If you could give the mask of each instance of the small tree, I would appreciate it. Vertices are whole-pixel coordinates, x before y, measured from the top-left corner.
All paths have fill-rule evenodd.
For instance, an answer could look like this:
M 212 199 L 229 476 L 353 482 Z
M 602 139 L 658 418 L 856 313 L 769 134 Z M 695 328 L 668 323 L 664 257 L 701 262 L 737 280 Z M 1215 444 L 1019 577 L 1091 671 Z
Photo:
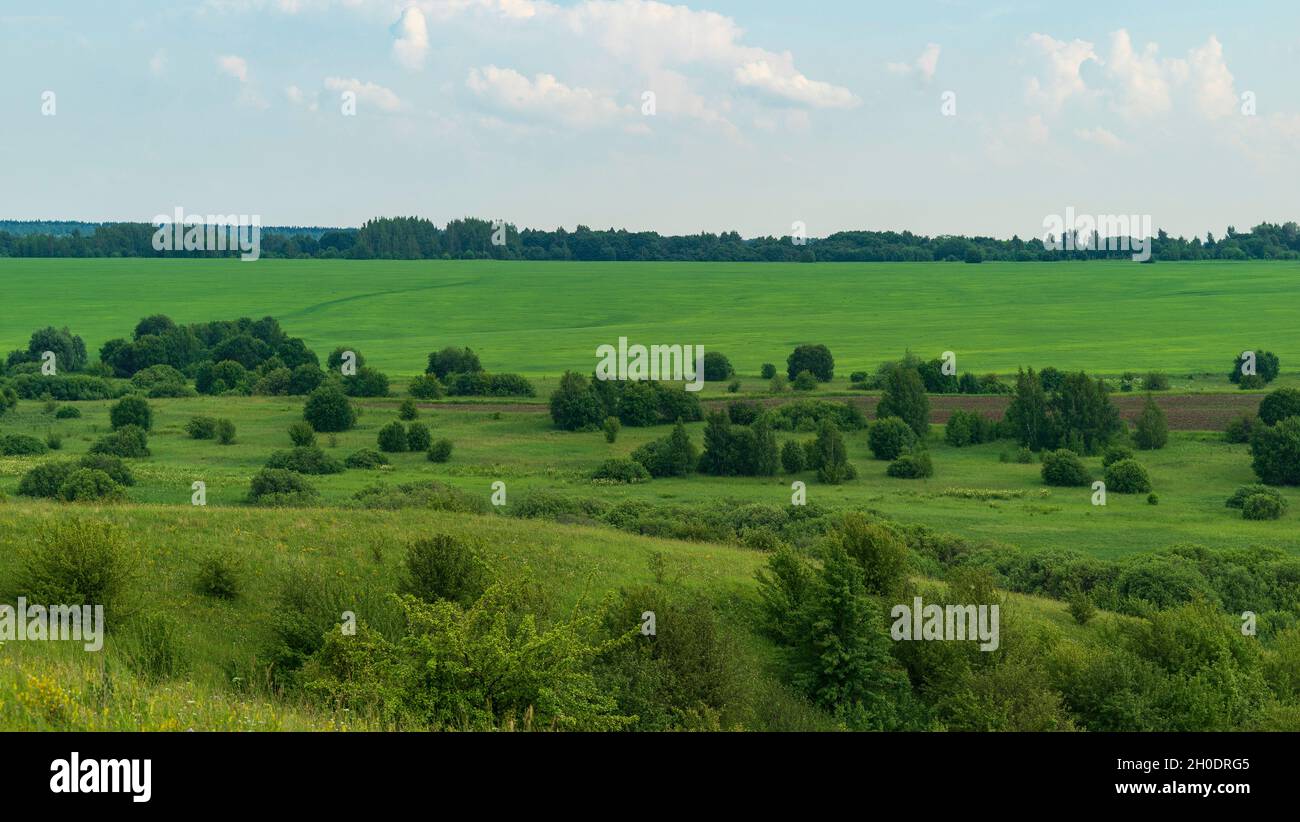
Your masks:
M 891 416 L 878 419 L 872 423 L 868 429 L 868 446 L 877 460 L 894 460 L 911 448 L 918 441 L 915 432 L 900 418 Z
M 411 421 L 417 419 L 419 415 L 418 409 L 413 399 L 408 398 L 403 401 L 399 407 L 399 412 L 398 416 L 400 420 L 407 421 Z
M 1274 391 L 1264 397 L 1259 406 L 1258 413 L 1259 420 L 1268 425 L 1274 425 L 1287 417 L 1300 416 L 1300 390 L 1292 388 L 1283 388 Z
M 549 400 L 550 412 L 554 424 L 560 429 L 574 431 L 598 426 L 606 415 L 606 410 L 585 376 L 574 372 L 565 372 Z
M 306 421 L 296 421 L 289 426 L 288 433 L 293 445 L 297 447 L 304 447 L 316 445 L 316 437 L 315 430 Z
M 607 416 L 604 421 L 603 425 L 603 429 L 606 442 L 612 444 L 616 442 L 619 433 L 621 429 L 621 424 L 618 418 L 614 416 Z
M 1091 477 L 1083 463 L 1075 453 L 1065 449 L 1044 454 L 1041 472 L 1044 483 L 1053 486 L 1071 487 L 1088 485 L 1091 481 Z
M 326 382 L 313 391 L 308 397 L 304 407 L 304 418 L 317 432 L 339 432 L 351 429 L 356 423 L 356 412 L 348 398 L 336 382 Z
M 1168 438 L 1168 429 L 1164 412 L 1155 402 L 1152 396 L 1148 394 L 1144 408 L 1137 422 L 1134 434 L 1134 441 L 1140 450 L 1153 450 L 1162 448 L 1166 445 Z
M 110 421 L 112 428 L 116 430 L 128 425 L 134 425 L 146 431 L 150 430 L 152 425 L 152 411 L 150 405 L 144 398 L 136 396 L 128 396 L 123 398 L 110 408 Z
M 1289 417 L 1272 426 L 1260 426 L 1253 433 L 1251 439 L 1252 467 L 1263 482 L 1272 485 L 1300 485 L 1300 417 Z
M 703 362 L 703 379 L 709 381 L 722 381 L 728 379 L 734 372 L 732 365 L 727 357 L 720 352 L 711 351 L 704 353 Z
M 923 439 L 928 435 L 929 425 L 929 404 L 919 372 L 914 368 L 900 368 L 891 369 L 886 377 L 884 390 L 876 412 L 876 418 L 897 417 L 903 420 L 919 438 Z
M 818 456 L 817 474 L 819 482 L 830 484 L 837 484 L 855 477 L 857 473 L 847 459 L 847 453 L 842 434 L 829 418 L 824 418 L 821 422 L 816 440 L 816 449 Z
M 797 347 L 787 358 L 787 377 L 793 382 L 801 372 L 807 370 L 821 382 L 830 382 L 833 377 L 834 361 L 830 351 L 825 345 L 818 345 L 805 344 Z
M 805 450 L 801 444 L 793 440 L 787 440 L 781 447 L 781 460 L 782 466 L 786 473 L 794 474 L 803 470 L 805 465 Z
M 408 451 L 408 441 L 405 427 L 398 421 L 393 421 L 380 428 L 378 435 L 378 446 L 381 451 L 391 453 Z
M 407 438 L 407 450 L 413 452 L 419 452 L 426 451 L 431 447 L 432 439 L 429 428 L 421 422 L 412 422 L 408 426 L 406 434 Z

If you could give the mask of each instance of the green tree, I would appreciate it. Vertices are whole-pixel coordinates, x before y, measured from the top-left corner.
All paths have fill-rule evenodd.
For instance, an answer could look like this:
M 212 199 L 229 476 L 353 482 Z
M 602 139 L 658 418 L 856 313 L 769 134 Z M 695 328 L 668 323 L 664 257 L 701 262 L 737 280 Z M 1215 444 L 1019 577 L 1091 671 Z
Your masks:
M 876 411 L 877 418 L 897 417 L 903 420 L 920 439 L 924 440 L 929 430 L 929 403 L 920 374 L 915 368 L 894 368 L 886 375 L 884 389 Z
M 1155 402 L 1152 396 L 1148 394 L 1144 408 L 1137 422 L 1134 434 L 1134 441 L 1138 448 L 1144 450 L 1154 450 L 1162 448 L 1166 445 L 1168 438 L 1168 431 L 1166 419 L 1164 412 Z

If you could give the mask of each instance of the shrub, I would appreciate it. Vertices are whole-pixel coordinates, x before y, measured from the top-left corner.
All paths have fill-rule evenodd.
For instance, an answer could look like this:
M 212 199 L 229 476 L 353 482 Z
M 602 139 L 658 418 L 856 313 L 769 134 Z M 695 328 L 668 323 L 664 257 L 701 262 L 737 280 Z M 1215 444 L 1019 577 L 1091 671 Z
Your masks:
M 57 401 L 105 400 L 118 396 L 122 393 L 104 378 L 78 374 L 61 376 L 34 374 L 19 374 L 12 380 L 12 388 L 20 399 L 39 399 L 46 396 Z
M 816 465 L 818 481 L 829 484 L 837 484 L 856 477 L 856 471 L 847 460 L 847 453 L 842 432 L 827 418 L 822 423 L 815 441 L 817 457 Z
M 945 427 L 945 439 L 948 443 L 957 447 L 979 444 L 991 441 L 995 438 L 996 430 L 996 425 L 977 412 L 960 409 L 955 409 Z
M 1243 519 L 1252 520 L 1275 520 L 1281 517 L 1283 509 L 1278 498 L 1268 494 L 1254 494 L 1246 498 L 1242 508 Z
M 194 392 L 187 384 L 184 374 L 170 365 L 157 364 L 138 371 L 131 378 L 132 385 L 150 397 L 182 397 L 191 396 Z
M 264 468 L 255 475 L 251 481 L 248 499 L 251 503 L 265 505 L 299 505 L 314 502 L 319 494 L 299 473 L 282 469 Z
M 216 438 L 219 445 L 230 445 L 234 443 L 236 432 L 236 428 L 231 420 L 223 418 L 217 420 L 215 427 Z
M 1225 429 L 1225 439 L 1231 443 L 1249 443 L 1253 430 L 1260 424 L 1258 418 L 1249 414 L 1243 414 L 1230 422 Z
M 288 429 L 288 433 L 292 444 L 296 447 L 308 447 L 316 444 L 316 437 L 315 430 L 307 422 L 299 420 L 291 424 Z
M 809 391 L 817 389 L 818 381 L 810 370 L 803 370 L 795 378 L 792 384 L 795 391 Z
M 17 590 L 31 602 L 70 605 L 103 605 L 106 616 L 105 625 L 111 626 L 128 611 L 130 591 L 136 576 L 139 558 L 120 529 L 104 520 L 71 518 L 40 527 L 33 544 L 19 548 L 20 562 Z
M 1150 493 L 1147 497 L 1147 503 L 1150 505 L 1159 505 L 1159 500 L 1158 495 L 1154 493 Z
M 284 451 L 274 451 L 265 464 L 267 469 L 280 469 L 305 474 L 322 475 L 340 473 L 344 470 L 344 465 L 338 460 L 332 457 L 316 446 L 303 446 Z
M 110 410 L 110 421 L 113 429 L 119 429 L 127 425 L 134 425 L 146 431 L 151 430 L 152 418 L 152 411 L 148 402 L 143 398 L 136 396 L 126 396 L 113 405 Z
M 75 406 L 67 405 L 63 405 L 58 408 L 55 413 L 56 419 L 74 419 L 81 418 L 82 414 L 80 409 Z
M 408 450 L 408 442 L 406 429 L 399 421 L 393 421 L 380 428 L 378 434 L 378 446 L 381 451 L 391 453 L 404 452 Z
M 919 438 L 925 439 L 929 428 L 929 403 L 920 374 L 915 368 L 905 368 L 899 367 L 891 370 L 886 378 L 883 392 L 876 411 L 876 418 L 897 417 L 903 420 Z
M 21 478 L 16 493 L 24 496 L 53 499 L 58 497 L 59 489 L 67 478 L 77 467 L 75 463 L 64 461 L 53 461 L 39 464 L 28 470 Z
M 354 358 L 354 363 L 358 370 L 363 367 L 366 361 L 362 353 L 354 346 L 341 345 L 337 347 L 328 355 L 326 367 L 329 371 L 341 373 L 342 367 L 344 363 L 345 355 L 350 352 Z
M 385 397 L 389 395 L 389 381 L 387 376 L 376 369 L 366 366 L 357 367 L 356 373 L 342 377 L 343 390 L 346 395 L 352 397 Z
M 1238 387 L 1242 390 L 1258 390 L 1267 387 L 1267 381 L 1262 377 L 1256 374 L 1242 376 L 1238 382 Z
M 897 417 L 884 417 L 873 422 L 868 429 L 868 446 L 877 460 L 894 460 L 913 447 L 917 441 L 917 436 L 905 421 Z
M 732 365 L 727 357 L 720 352 L 711 351 L 704 353 L 703 362 L 703 379 L 707 381 L 720 381 L 728 379 L 734 372 Z
M 785 393 L 788 389 L 788 380 L 785 374 L 779 373 L 772 377 L 769 383 L 769 391 L 772 393 Z
M 1285 507 L 1286 502 L 1280 491 L 1267 485 L 1252 484 L 1239 487 L 1225 502 L 1226 507 L 1240 509 L 1244 507 L 1245 500 L 1252 496 L 1261 495 L 1273 496 L 1281 506 Z
M 211 553 L 199 560 L 199 568 L 195 582 L 195 588 L 201 595 L 228 600 L 238 597 L 241 588 L 240 576 L 241 568 L 240 563 L 231 555 L 226 553 Z
M 632 484 L 647 481 L 652 477 L 649 472 L 640 462 L 627 458 L 609 458 L 602 462 L 600 466 L 593 472 L 592 479 L 622 484 Z
M 78 467 L 101 471 L 108 475 L 113 481 L 122 486 L 133 486 L 135 482 L 134 476 L 128 467 L 119 457 L 103 454 L 85 454 L 77 462 Z
M 354 452 L 346 458 L 345 463 L 348 468 L 369 469 L 375 469 L 383 465 L 389 464 L 389 460 L 381 453 L 372 449 L 364 448 Z
M 405 421 L 412 421 L 418 418 L 419 414 L 416 403 L 412 399 L 408 398 L 403 401 L 399 407 L 398 419 Z
M 342 432 L 350 429 L 355 425 L 356 412 L 348 398 L 335 382 L 327 382 L 316 389 L 309 395 L 304 407 L 303 417 L 317 432 Z
M 404 564 L 404 575 L 400 585 L 401 591 L 426 602 L 445 600 L 466 604 L 476 601 L 489 583 L 488 567 L 477 548 L 451 535 L 439 534 L 432 537 L 418 540 L 408 546 Z
M 1300 417 L 1289 417 L 1272 426 L 1261 426 L 1251 436 L 1252 468 L 1264 483 L 1272 485 L 1300 485 Z
M 914 453 L 903 454 L 891 462 L 886 470 L 888 476 L 898 478 L 926 478 L 933 475 L 932 460 L 927 450 Z
M 39 455 L 47 453 L 49 449 L 46 443 L 35 437 L 23 434 L 0 435 L 0 454 L 7 456 L 16 456 Z
M 566 371 L 549 400 L 550 413 L 555 426 L 561 429 L 573 431 L 597 427 L 607 414 L 604 406 L 584 375 Z
M 1168 376 L 1162 372 L 1157 372 L 1153 371 L 1144 376 L 1142 382 L 1142 389 L 1149 392 L 1154 391 L 1161 391 L 1168 390 L 1170 386 Z
M 1165 414 L 1154 401 L 1152 397 L 1148 395 L 1144 408 L 1137 422 L 1134 434 L 1134 441 L 1141 450 L 1153 450 L 1162 448 L 1166 445 L 1168 438 L 1168 432 Z
M 159 614 L 147 614 L 131 622 L 131 632 L 126 643 L 126 656 L 129 666 L 141 676 L 154 681 L 171 678 L 184 672 L 187 666 L 184 656 L 182 643 L 174 620 Z
M 1045 484 L 1064 487 L 1083 486 L 1090 484 L 1092 478 L 1083 463 L 1073 451 L 1063 449 L 1043 455 L 1042 477 Z
M 441 398 L 445 392 L 445 388 L 439 379 L 430 373 L 413 379 L 408 386 L 408 392 L 413 398 L 431 400 Z
M 438 463 L 444 463 L 449 460 L 453 449 L 453 443 L 448 439 L 443 438 L 437 440 L 432 443 L 428 451 L 428 459 L 433 462 Z
M 699 453 L 686 432 L 683 423 L 679 420 L 671 434 L 663 438 L 649 442 L 636 449 L 630 457 L 643 465 L 652 477 L 677 476 L 684 476 L 696 470 L 699 459 Z
M 1077 587 L 1072 587 L 1067 598 L 1069 611 L 1071 615 L 1079 625 L 1085 625 L 1095 616 L 1096 608 L 1088 594 Z
M 770 380 L 777 374 L 776 367 L 773 363 L 764 363 L 761 367 L 760 374 L 761 378 Z
M 315 363 L 306 363 L 296 366 L 292 371 L 289 383 L 288 392 L 293 395 L 308 395 L 322 384 L 326 378 L 324 372 Z
M 842 431 L 853 431 L 866 427 L 867 421 L 857 407 L 847 402 L 838 403 L 812 399 L 802 399 L 782 405 L 769 414 L 772 427 L 777 430 L 792 431 L 817 431 L 824 420 L 829 420 Z
M 733 400 L 728 404 L 727 411 L 731 423 L 738 425 L 750 425 L 757 420 L 763 411 L 762 407 L 758 402 L 742 400 Z
M 1131 449 L 1125 446 L 1119 445 L 1114 445 L 1107 448 L 1103 456 L 1103 467 L 1109 467 L 1113 464 L 1120 461 L 1130 459 L 1134 456 Z
M 1288 417 L 1295 416 L 1300 416 L 1300 389 L 1288 388 L 1283 388 L 1274 391 L 1264 397 L 1258 408 L 1258 417 L 1264 424 L 1273 425 Z
M 190 438 L 195 439 L 213 439 L 216 434 L 216 419 L 210 417 L 200 416 L 196 416 L 191 418 L 186 425 L 186 431 Z
M 432 439 L 430 431 L 428 427 L 422 423 L 418 422 L 411 422 L 407 429 L 407 450 L 414 452 L 418 452 L 427 451 L 431 445 Z
M 449 346 L 440 351 L 429 354 L 426 374 L 434 374 L 438 379 L 445 380 L 449 374 L 467 374 L 480 372 L 483 370 L 478 356 L 468 347 L 459 349 Z
M 799 443 L 793 440 L 788 440 L 783 445 L 780 453 L 782 466 L 786 473 L 794 474 L 803 470 L 805 465 L 804 459 L 805 455 L 805 450 Z
M 1150 480 L 1145 468 L 1134 459 L 1125 459 L 1114 463 L 1106 468 L 1104 477 L 1107 490 L 1112 492 L 1128 494 L 1135 493 L 1148 493 L 1152 490 Z
M 149 456 L 150 452 L 147 446 L 147 436 L 144 430 L 135 426 L 129 425 L 103 437 L 92 445 L 89 451 L 96 454 L 107 454 L 125 458 L 144 458 Z
M 830 382 L 833 378 L 834 361 L 830 351 L 825 345 L 807 345 L 799 345 L 788 357 L 786 374 L 791 381 L 795 381 L 801 372 L 808 371 L 820 382 Z
M 604 421 L 603 426 L 604 436 L 607 443 L 613 444 L 617 438 L 621 428 L 621 424 L 617 417 L 613 416 L 607 416 Z
M 1022 464 L 1030 464 L 1033 460 L 1033 453 L 1029 447 L 1021 447 L 1016 453 L 1015 458 L 1015 462 Z
M 741 380 L 735 379 L 728 383 L 727 390 L 730 393 L 738 393 L 742 385 Z
M 63 439 L 62 435 L 56 432 L 51 431 L 46 433 L 45 444 L 51 450 L 61 450 Z
M 1251 388 L 1259 388 L 1276 379 L 1280 371 L 1280 363 L 1278 357 L 1272 352 L 1255 349 L 1255 374 L 1251 375 L 1242 374 L 1242 368 L 1246 360 L 1240 354 L 1235 357 L 1233 368 L 1229 375 L 1230 381 L 1240 384 L 1242 388 L 1246 388 L 1245 382 L 1251 381 Z
M 121 501 L 125 499 L 124 490 L 105 472 L 90 468 L 77 468 L 69 474 L 59 489 L 58 498 L 66 502 Z

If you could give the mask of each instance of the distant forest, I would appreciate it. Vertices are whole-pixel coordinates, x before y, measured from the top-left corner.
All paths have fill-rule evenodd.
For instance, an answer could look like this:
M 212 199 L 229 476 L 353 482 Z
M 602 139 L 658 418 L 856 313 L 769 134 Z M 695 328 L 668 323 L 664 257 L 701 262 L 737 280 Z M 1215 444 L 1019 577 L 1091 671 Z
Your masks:
M 919 235 L 904 231 L 844 231 L 798 244 L 790 236 L 743 238 L 736 232 L 706 233 L 678 236 L 610 229 L 596 231 L 580 224 L 573 231 L 522 229 L 506 223 L 504 244 L 493 244 L 493 222 L 474 218 L 452 220 L 440 229 L 427 219 L 410 217 L 371 219 L 359 229 L 263 227 L 261 239 L 261 256 L 272 258 L 574 260 L 589 261 L 832 262 L 1014 261 L 1021 262 L 1132 258 L 1128 250 L 1050 250 L 1038 239 Z M 236 256 L 237 252 L 158 252 L 151 245 L 155 227 L 147 223 L 0 222 L 0 257 L 199 257 Z M 1300 233 L 1294 220 L 1284 224 L 1262 223 L 1243 235 L 1230 226 L 1222 237 L 1171 237 L 1162 229 L 1152 241 L 1153 260 L 1300 260 Z

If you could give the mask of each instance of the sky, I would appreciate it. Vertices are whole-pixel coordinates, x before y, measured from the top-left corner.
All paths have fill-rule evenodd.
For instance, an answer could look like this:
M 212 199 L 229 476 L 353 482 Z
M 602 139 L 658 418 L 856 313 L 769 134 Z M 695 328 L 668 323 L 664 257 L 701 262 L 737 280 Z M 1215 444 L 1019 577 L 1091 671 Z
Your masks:
M 678 234 L 735 229 L 745 236 L 787 235 L 798 221 L 812 237 L 850 229 L 1032 237 L 1054 213 L 1150 215 L 1155 226 L 1188 236 L 1300 218 L 1300 4 L 1292 2 L 1060 3 L 1045 2 L 692 0 L 690 5 L 631 0 L 202 0 L 89 2 L 0 0 L 0 219 L 150 220 L 159 213 L 260 215 L 263 225 L 356 226 L 374 216 L 419 215 L 441 224 L 462 215 L 506 220 L 522 227 L 622 227 Z

